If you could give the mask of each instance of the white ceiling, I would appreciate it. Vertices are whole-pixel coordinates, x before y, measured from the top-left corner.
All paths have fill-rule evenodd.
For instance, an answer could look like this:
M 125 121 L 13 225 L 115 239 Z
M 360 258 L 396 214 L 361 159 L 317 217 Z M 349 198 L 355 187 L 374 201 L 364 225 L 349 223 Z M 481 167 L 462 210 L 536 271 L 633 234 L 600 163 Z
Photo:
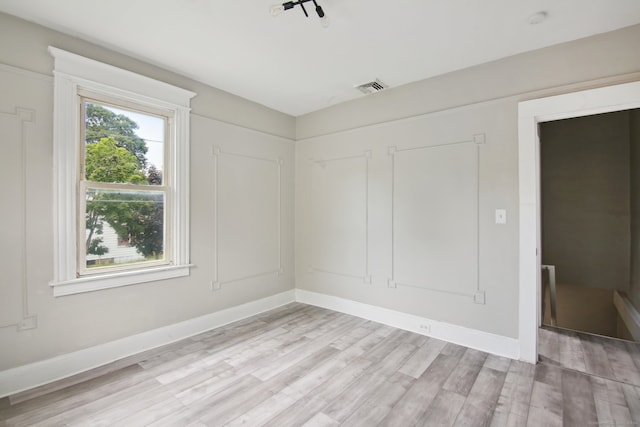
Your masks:
M 376 78 L 392 87 L 523 52 L 640 23 L 640 0 L 317 0 L 330 19 L 330 27 L 322 28 L 312 6 L 307 7 L 311 17 L 306 19 L 299 6 L 276 17 L 270 16 L 269 9 L 275 0 L 0 0 L 0 10 L 133 56 L 291 115 L 297 116 L 363 95 L 353 87 Z M 546 11 L 549 17 L 539 25 L 529 25 L 528 18 L 538 11 Z

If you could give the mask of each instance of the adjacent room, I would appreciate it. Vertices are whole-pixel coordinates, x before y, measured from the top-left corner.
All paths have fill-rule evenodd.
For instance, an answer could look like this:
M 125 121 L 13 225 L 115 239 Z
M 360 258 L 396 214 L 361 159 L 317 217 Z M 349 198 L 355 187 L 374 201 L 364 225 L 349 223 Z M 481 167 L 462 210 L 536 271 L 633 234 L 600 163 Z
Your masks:
M 545 286 L 545 311 L 543 324 L 568 329 L 630 340 L 634 339 L 614 302 L 626 297 L 631 291 L 631 271 L 638 275 L 637 259 L 631 253 L 638 239 L 637 209 L 638 147 L 640 110 L 634 109 L 549 122 L 541 124 L 541 196 L 542 218 L 542 258 L 543 270 L 554 269 L 556 310 L 551 309 L 551 288 Z M 548 276 L 543 282 L 549 283 Z
M 0 426 L 120 425 L 125 426 L 453 426 L 640 425 L 640 85 L 640 4 L 639 0 L 469 1 L 266 0 L 92 1 L 0 0 L 0 309 Z

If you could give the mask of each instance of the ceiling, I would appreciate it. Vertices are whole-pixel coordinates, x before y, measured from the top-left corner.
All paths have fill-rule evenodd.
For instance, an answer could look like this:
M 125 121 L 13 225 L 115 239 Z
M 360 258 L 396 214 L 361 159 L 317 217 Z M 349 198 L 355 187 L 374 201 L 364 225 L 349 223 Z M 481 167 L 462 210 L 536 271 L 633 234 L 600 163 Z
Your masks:
M 364 95 L 353 87 L 377 78 L 393 87 L 519 53 L 640 23 L 640 0 L 317 0 L 331 21 L 328 29 L 321 26 L 312 6 L 307 8 L 311 16 L 306 19 L 299 6 L 273 17 L 268 10 L 275 0 L 0 0 L 0 10 L 149 62 L 288 114 L 298 116 Z M 547 19 L 536 25 L 529 24 L 529 17 L 540 10 L 547 12 Z

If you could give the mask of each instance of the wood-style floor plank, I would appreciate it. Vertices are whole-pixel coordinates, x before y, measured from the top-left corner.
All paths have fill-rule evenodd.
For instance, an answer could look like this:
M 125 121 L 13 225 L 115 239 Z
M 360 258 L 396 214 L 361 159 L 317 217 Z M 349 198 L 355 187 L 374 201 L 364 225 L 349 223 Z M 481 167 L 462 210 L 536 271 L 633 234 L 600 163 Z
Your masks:
M 503 386 L 495 408 L 491 425 L 494 426 L 521 426 L 526 425 L 529 411 L 529 407 L 534 380 L 534 376 L 535 366 L 527 363 L 512 361 L 509 365 Z
M 436 339 L 429 339 L 411 356 L 399 371 L 400 372 L 415 378 L 419 378 L 440 353 L 446 344 L 446 342 Z
M 315 415 L 309 420 L 303 424 L 303 427 L 336 427 L 340 425 L 338 422 L 332 419 L 323 413 L 321 412 Z
M 621 384 L 621 385 L 625 398 L 631 417 L 633 423 L 640 425 L 640 388 L 636 387 L 626 384 Z
M 331 401 L 365 372 L 367 368 L 371 365 L 370 361 L 363 359 L 357 359 L 356 361 L 348 365 L 337 374 L 320 385 L 298 400 L 284 411 L 277 413 L 273 413 L 272 416 L 264 425 L 276 427 L 277 426 L 286 426 L 303 425 L 316 414 L 320 412 Z
M 586 369 L 585 357 L 580 338 L 576 332 L 559 329 L 554 332 L 558 338 L 558 349 L 559 355 L 558 359 L 561 366 L 574 370 L 582 372 L 587 372 Z
M 471 389 L 476 380 L 476 378 L 482 367 L 488 354 L 486 353 L 468 348 L 454 371 L 443 385 L 443 389 L 453 392 L 466 397 Z
M 561 364 L 560 360 L 559 341 L 559 334 L 557 330 L 551 330 L 548 328 L 540 328 L 538 331 L 538 344 L 539 358 L 549 364 Z
M 636 344 L 566 331 L 541 330 L 542 364 L 530 365 L 321 308 L 293 303 L 88 372 L 0 400 L 0 426 L 256 426 L 412 426 L 451 425 L 472 426 L 640 425 L 640 351 Z
M 225 425 L 230 427 L 247 426 L 260 426 L 265 424 L 270 419 L 284 411 L 288 408 L 295 404 L 297 400 L 284 393 L 276 393 L 266 400 L 250 409 Z
M 442 386 L 457 366 L 464 352 L 464 348 L 451 344 L 447 344 L 442 351 L 419 378 L 416 381 L 380 424 L 389 427 L 398 425 L 409 426 L 419 425 L 424 418 L 428 409 L 442 388 Z
M 425 417 L 421 421 L 421 426 L 427 427 L 436 425 L 441 426 L 453 426 L 465 402 L 466 398 L 454 392 L 443 389 L 441 389 L 436 396 L 425 414 Z
M 616 379 L 610 362 L 601 340 L 592 335 L 579 333 L 578 335 L 582 346 L 585 358 L 586 371 L 594 375 L 611 379 Z
M 101 411 L 105 408 L 112 405 L 124 405 L 140 397 L 155 392 L 160 384 L 156 380 L 152 378 L 141 382 L 135 385 L 121 390 L 115 393 L 104 396 L 81 405 L 59 413 L 53 416 L 49 416 L 45 413 L 41 413 L 36 417 L 27 417 L 27 419 L 14 420 L 19 424 L 26 421 L 25 425 L 36 426 L 67 425 L 72 423 L 81 422 L 85 419 L 92 420 L 93 414 Z
M 602 346 L 610 363 L 612 371 L 613 371 L 614 379 L 629 384 L 640 385 L 640 370 L 637 369 L 637 365 L 633 360 L 633 355 L 628 351 L 628 347 L 624 341 L 620 340 L 603 340 Z
M 377 425 L 390 411 L 393 407 L 402 397 L 416 379 L 397 372 L 390 377 L 372 394 L 339 425 L 347 427 L 367 427 L 373 425 Z
M 396 371 L 403 361 L 407 358 L 417 349 L 411 344 L 404 343 L 392 348 L 384 348 L 390 350 L 386 357 L 383 358 L 367 369 L 369 375 L 363 375 L 358 379 L 339 395 L 338 395 L 330 405 L 321 411 L 334 420 L 341 422 L 345 421 L 348 417 L 370 398 L 382 387 L 384 387 L 387 380 Z
M 554 365 L 584 373 L 626 383 L 635 386 L 640 386 L 640 343 L 605 337 L 548 326 L 545 326 L 539 330 L 539 350 L 541 363 Z
M 476 423 L 479 425 L 489 425 L 500 395 L 507 373 L 484 366 L 479 372 L 471 390 L 456 420 L 454 425 L 464 426 Z
M 577 425 L 581 426 L 590 425 L 598 425 L 597 413 L 592 386 L 588 377 L 577 372 L 568 370 L 562 371 L 562 394 L 569 398 L 563 398 L 563 425 Z
M 83 382 L 69 382 L 74 384 L 62 389 L 55 389 L 47 394 L 35 394 L 31 400 L 21 400 L 20 403 L 10 404 L 10 399 L 6 398 L 6 404 L 0 410 L 0 420 L 34 412 L 45 412 L 51 416 L 90 401 L 101 394 L 112 393 L 131 386 L 140 380 L 138 374 L 146 374 L 139 365 L 132 365 L 97 377 L 93 377 Z

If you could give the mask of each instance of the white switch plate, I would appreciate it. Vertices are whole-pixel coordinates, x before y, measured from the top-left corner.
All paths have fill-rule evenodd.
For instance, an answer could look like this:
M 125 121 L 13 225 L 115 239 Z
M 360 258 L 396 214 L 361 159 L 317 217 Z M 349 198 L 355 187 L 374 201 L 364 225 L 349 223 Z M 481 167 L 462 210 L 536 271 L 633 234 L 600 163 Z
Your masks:
M 506 215 L 506 210 L 504 209 L 496 209 L 495 212 L 495 223 L 498 224 L 506 224 L 507 220 Z

